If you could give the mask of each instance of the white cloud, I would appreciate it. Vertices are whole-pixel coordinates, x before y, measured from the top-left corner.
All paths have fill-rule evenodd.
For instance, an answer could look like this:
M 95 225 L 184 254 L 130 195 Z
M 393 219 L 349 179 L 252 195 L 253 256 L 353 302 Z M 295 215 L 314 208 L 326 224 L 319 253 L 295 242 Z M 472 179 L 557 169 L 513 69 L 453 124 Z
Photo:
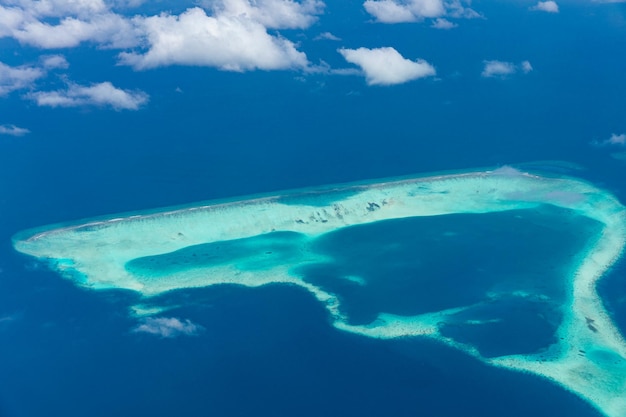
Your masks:
M 19 137 L 27 134 L 31 132 L 27 129 L 15 126 L 16 125 L 0 125 L 0 135 L 6 135 Z
M 515 63 L 496 60 L 485 60 L 483 70 L 480 76 L 487 78 L 505 78 L 516 73 L 520 70 L 525 74 L 530 72 L 534 69 L 529 61 L 522 61 L 518 67 Z
M 330 73 L 329 74 L 345 76 L 358 76 L 363 75 L 363 71 L 357 68 L 344 68 L 330 69 L 330 67 L 328 67 L 326 72 Z
M 364 7 L 369 14 L 375 17 L 378 22 L 389 23 L 414 22 L 424 17 L 423 16 L 415 15 L 409 6 L 404 4 L 400 4 L 392 0 L 368 0 L 364 3 Z M 441 15 L 441 13 L 428 17 L 433 17 Z
M 521 63 L 521 68 L 522 70 L 525 74 L 530 72 L 533 71 L 533 68 L 530 62 L 526 60 Z
M 136 70 L 168 65 L 188 65 L 211 66 L 224 70 L 241 71 L 260 69 L 266 70 L 306 68 L 309 64 L 305 54 L 297 50 L 294 43 L 274 33 L 268 33 L 268 29 L 303 29 L 314 23 L 323 11 L 324 3 L 320 0 L 199 0 L 211 11 L 211 15 L 199 7 L 190 8 L 179 15 L 164 13 L 159 15 L 127 17 L 113 12 L 114 7 L 131 7 L 141 4 L 141 0 L 13 0 L 5 0 L 0 7 L 0 37 L 11 37 L 24 44 L 46 49 L 72 48 L 88 41 L 101 47 L 126 50 L 119 55 L 121 64 L 132 65 Z
M 608 144 L 615 145 L 619 145 L 623 146 L 626 145 L 626 134 L 612 134 L 610 138 L 607 140 Z
M 339 49 L 338 51 L 347 61 L 360 67 L 365 75 L 366 79 L 368 85 L 390 85 L 403 83 L 420 78 L 436 75 L 434 67 L 424 60 L 413 61 L 406 59 L 392 47 L 385 47 L 372 49 L 365 48 L 351 49 Z
M 549 0 L 547 1 L 540 1 L 535 5 L 531 7 L 530 6 L 530 10 L 535 11 L 540 11 L 552 13 L 558 13 L 559 9 L 558 5 L 555 1 Z
M 34 81 L 46 74 L 41 69 L 27 66 L 12 67 L 0 62 L 0 97 L 4 96 L 13 91 L 30 87 L 34 84 Z
M 0 37 L 7 37 L 12 36 L 13 30 L 18 27 L 23 22 L 25 17 L 23 10 L 13 7 L 6 7 L 0 4 Z
M 106 3 L 101 0 L 5 0 L 6 6 L 0 4 L 0 37 L 13 37 L 22 43 L 42 48 L 66 48 L 75 47 L 84 42 L 92 42 L 105 47 L 123 49 L 139 46 L 142 36 L 149 35 L 140 30 L 145 27 L 142 23 L 147 17 L 138 16 L 132 19 L 113 12 L 110 7 L 135 7 L 143 2 L 139 0 L 114 0 Z M 205 0 L 201 3 L 211 9 L 216 17 L 227 17 L 251 21 L 270 29 L 301 28 L 309 27 L 323 11 L 324 3 L 320 0 L 303 0 L 299 2 L 292 0 Z
M 323 32 L 315 37 L 314 40 L 324 40 L 339 41 L 342 39 L 329 32 Z
M 61 48 L 74 47 L 83 42 L 93 42 L 102 46 L 119 48 L 135 46 L 138 41 L 137 34 L 128 19 L 112 12 L 102 0 L 4 0 L 6 6 L 0 5 L 0 37 L 12 37 L 22 43 L 41 48 Z
M 147 0 L 109 0 L 108 3 L 114 8 L 120 8 L 124 9 L 129 8 L 133 8 L 138 7 L 147 2 L 145 1 Z
M 285 39 L 268 34 L 265 27 L 257 22 L 246 18 L 219 15 L 215 17 L 209 16 L 201 8 L 192 8 L 178 16 L 164 14 L 136 20 L 147 35 L 149 49 L 145 54 L 131 53 L 120 53 L 120 63 L 133 66 L 137 70 L 169 65 L 186 65 L 209 66 L 231 71 L 242 71 L 258 69 L 267 70 L 299 68 L 307 67 L 308 62 L 305 54 L 296 50 L 293 43 Z
M 363 5 L 366 11 L 376 19 L 376 21 L 384 23 L 391 23 L 412 22 L 421 21 L 425 18 L 439 18 L 445 16 L 456 18 L 471 18 L 480 17 L 480 15 L 469 7 L 465 7 L 461 0 L 443 1 L 445 0 L 366 0 Z
M 590 142 L 594 145 L 599 146 L 626 146 L 626 133 L 618 134 L 613 133 L 608 139 L 601 141 L 594 141 Z
M 500 77 L 512 74 L 516 72 L 515 65 L 509 62 L 498 61 L 496 60 L 492 60 L 490 61 L 484 61 L 484 66 L 483 70 L 481 74 L 484 77 Z
M 68 48 L 75 47 L 84 42 L 92 42 L 108 48 L 123 48 L 132 47 L 138 44 L 138 34 L 129 20 L 114 13 L 105 13 L 95 15 L 86 20 L 74 17 L 66 17 L 57 24 L 52 24 L 36 20 L 25 22 L 12 31 L 12 36 L 22 43 L 46 49 Z
M 447 11 L 447 16 L 454 18 L 472 19 L 479 18 L 484 17 L 479 13 L 472 9 L 473 8 L 467 7 L 471 4 L 471 0 L 452 0 L 445 2 L 445 4 Z M 464 3 L 469 5 L 465 7 Z
M 324 2 L 317 0 L 305 0 L 298 2 L 291 0 L 205 0 L 204 3 L 214 10 L 215 16 L 224 16 L 244 18 L 258 22 L 267 28 L 278 29 L 282 29 L 289 28 L 293 29 L 298 28 L 302 29 L 308 27 L 317 20 L 317 15 L 321 14 L 324 8 Z
M 87 16 L 105 11 L 108 8 L 103 0 L 4 0 L 3 3 L 9 6 L 21 9 L 33 16 L 46 17 L 57 17 L 69 15 L 74 15 Z
M 458 26 L 458 24 L 452 22 L 446 19 L 442 18 L 436 18 L 431 25 L 433 28 L 446 30 L 454 28 Z
M 96 106 L 103 107 L 110 107 L 116 110 L 136 110 L 148 101 L 148 95 L 140 91 L 134 91 L 119 89 L 114 86 L 109 82 L 103 82 L 87 86 L 83 86 L 76 84 L 69 84 L 67 89 L 47 92 L 43 91 L 35 92 L 28 94 L 27 97 L 35 101 L 39 106 L 60 107 Z
M 45 70 L 57 69 L 65 69 L 69 68 L 69 64 L 63 55 L 47 55 L 40 58 L 41 64 Z
M 196 335 L 203 330 L 202 326 L 192 323 L 189 319 L 182 321 L 177 318 L 158 317 L 156 318 L 148 318 L 142 321 L 143 323 L 134 328 L 132 332 L 143 333 L 147 333 L 160 336 L 164 338 L 171 338 L 183 335 L 190 336 Z

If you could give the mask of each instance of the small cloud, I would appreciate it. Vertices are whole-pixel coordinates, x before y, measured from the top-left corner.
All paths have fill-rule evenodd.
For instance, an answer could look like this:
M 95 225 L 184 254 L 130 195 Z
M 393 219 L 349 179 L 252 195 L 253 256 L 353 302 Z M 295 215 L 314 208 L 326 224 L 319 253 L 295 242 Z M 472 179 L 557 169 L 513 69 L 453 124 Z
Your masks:
M 481 76 L 486 78 L 495 77 L 501 77 L 515 73 L 515 65 L 509 62 L 506 62 L 494 60 L 484 61 L 484 67 Z
M 469 7 L 466 7 L 463 3 L 470 5 L 472 0 L 451 0 L 445 3 L 447 10 L 447 16 L 454 18 L 470 19 L 485 18 L 482 14 L 474 10 Z
M 626 134 L 612 134 L 610 138 L 607 141 L 608 144 L 613 145 L 618 145 L 622 146 L 626 145 Z
M 61 90 L 45 92 L 41 91 L 28 94 L 26 97 L 30 98 L 36 102 L 39 106 L 60 107 L 73 107 L 86 106 L 90 105 L 104 107 L 110 107 L 116 110 L 137 110 L 148 101 L 148 96 L 145 92 L 125 90 L 117 88 L 109 82 L 103 82 L 86 86 L 70 83 L 66 90 Z
M 0 325 L 4 324 L 8 324 L 16 321 L 21 318 L 21 314 L 20 313 L 16 313 L 10 315 L 0 316 Z
M 123 8 L 135 8 L 140 6 L 145 3 L 145 0 L 110 0 L 109 3 L 110 3 L 112 7 L 125 9 Z
M 42 67 L 47 70 L 56 69 L 65 69 L 69 68 L 69 64 L 65 57 L 61 55 L 47 55 L 40 58 Z
M 68 16 L 92 16 L 102 12 L 106 12 L 108 0 L 106 2 L 101 0 L 90 0 L 86 1 L 82 0 L 77 1 L 57 0 L 36 1 L 30 0 L 9 0 L 2 3 L 11 5 L 12 11 L 22 13 L 30 17 L 44 18 L 51 17 L 62 18 Z
M 15 126 L 16 125 L 0 125 L 0 135 L 8 135 L 10 136 L 21 137 L 31 132 L 28 129 Z
M 424 18 L 425 17 L 434 17 L 442 15 L 444 13 L 442 5 L 441 7 L 430 8 L 432 10 L 421 10 L 428 16 L 424 16 L 419 13 L 415 13 L 409 5 L 400 4 L 390 0 L 368 0 L 364 2 L 364 7 L 369 14 L 375 17 L 376 21 L 383 23 L 395 23 L 414 22 Z
M 533 68 L 530 62 L 526 60 L 521 63 L 521 68 L 522 70 L 525 74 L 530 72 L 533 71 Z
M 142 323 L 135 327 L 132 331 L 136 333 L 146 333 L 156 335 L 165 338 L 170 338 L 177 337 L 182 335 L 187 336 L 192 336 L 196 335 L 204 329 L 202 326 L 193 323 L 187 319 L 183 321 L 177 318 L 158 317 L 154 318 L 145 318 Z
M 80 17 L 65 16 L 55 24 L 51 24 L 45 19 L 39 20 L 28 17 L 10 32 L 12 37 L 21 43 L 45 49 L 70 48 L 79 46 L 82 42 L 92 42 L 108 48 L 124 48 L 136 46 L 139 42 L 138 33 L 131 20 L 114 13 L 99 11 L 90 16 L 84 9 Z M 104 3 L 96 1 L 89 1 L 71 2 L 64 3 Z M 28 11 L 24 12 L 28 16 Z
M 314 40 L 326 40 L 337 41 L 341 41 L 341 38 L 340 38 L 329 32 L 323 32 L 314 38 Z
M 335 69 L 331 69 L 328 71 L 330 74 L 344 76 L 356 76 L 361 75 L 364 73 L 362 71 L 357 68 L 339 68 Z
M 558 5 L 555 1 L 549 0 L 547 1 L 540 1 L 535 5 L 530 7 L 529 10 L 534 11 L 541 11 L 551 13 L 558 13 L 559 9 Z
M 16 90 L 28 88 L 33 86 L 36 80 L 44 76 L 46 74 L 41 69 L 28 66 L 24 66 L 12 67 L 1 62 L 0 63 L 0 97 L 8 94 Z
M 321 0 L 303 0 L 299 1 L 287 0 L 201 0 L 199 5 L 204 5 L 206 9 L 212 9 L 215 17 L 231 17 L 248 19 L 259 23 L 267 28 L 276 29 L 304 29 L 309 27 L 317 20 L 317 16 L 323 12 L 325 5 Z
M 591 142 L 592 145 L 599 146 L 626 146 L 626 133 L 618 134 L 613 133 L 609 138 L 601 141 L 595 140 Z
M 370 49 L 366 48 L 350 49 L 341 48 L 338 51 L 347 61 L 360 67 L 364 74 L 368 85 L 388 85 L 399 84 L 424 77 L 433 76 L 436 74 L 435 68 L 430 64 L 424 60 L 413 61 L 405 58 L 392 47 L 385 47 Z
M 529 61 L 522 61 L 518 67 L 515 63 L 496 60 L 485 60 L 483 69 L 481 76 L 485 78 L 507 78 L 505 77 L 515 74 L 519 70 L 526 74 L 532 71 L 533 67 Z
M 366 11 L 375 18 L 376 22 L 387 23 L 420 22 L 427 18 L 441 18 L 445 16 L 456 18 L 464 18 L 468 19 L 482 17 L 479 13 L 464 5 L 464 3 L 469 4 L 469 1 L 455 0 L 443 1 L 445 0 L 366 0 L 363 5 Z
M 442 18 L 436 18 L 431 25 L 432 28 L 447 30 L 454 28 L 458 26 L 458 24 L 452 22 L 446 19 Z

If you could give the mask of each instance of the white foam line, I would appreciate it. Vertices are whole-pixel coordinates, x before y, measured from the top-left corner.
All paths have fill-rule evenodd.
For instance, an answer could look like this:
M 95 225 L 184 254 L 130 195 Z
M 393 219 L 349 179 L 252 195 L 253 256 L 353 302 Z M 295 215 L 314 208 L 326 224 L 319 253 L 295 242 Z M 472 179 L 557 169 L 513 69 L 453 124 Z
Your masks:
M 606 311 L 596 290 L 596 283 L 621 255 L 626 244 L 626 210 L 612 195 L 580 180 L 541 177 L 506 169 L 346 186 L 288 196 L 291 204 L 282 204 L 280 196 L 260 198 L 102 220 L 43 231 L 13 242 L 17 250 L 38 257 L 52 260 L 58 270 L 81 285 L 96 289 L 121 288 L 137 291 L 147 297 L 171 290 L 229 283 L 253 287 L 274 283 L 294 284 L 305 288 L 327 307 L 337 328 L 370 337 L 389 338 L 413 336 L 430 337 L 460 349 L 492 365 L 540 375 L 585 398 L 608 417 L 626 417 L 626 343 Z M 249 271 L 232 264 L 203 266 L 158 277 L 147 278 L 129 271 L 127 263 L 138 258 L 169 253 L 195 245 L 257 236 L 276 231 L 293 231 L 312 238 L 343 227 L 397 218 L 464 213 L 485 213 L 517 209 L 529 209 L 542 204 L 548 204 L 572 210 L 604 224 L 602 233 L 582 251 L 569 277 L 571 288 L 569 300 L 563 307 L 564 319 L 558 330 L 559 342 L 552 346 L 544 359 L 531 355 L 516 355 L 491 359 L 482 358 L 475 348 L 444 337 L 439 333 L 439 323 L 470 306 L 411 317 L 404 317 L 382 313 L 374 323 L 363 326 L 350 325 L 340 311 L 337 297 L 295 276 L 292 266 L 325 260 L 322 256 L 308 251 L 305 241 L 296 259 L 264 270 Z M 312 206 L 304 203 L 315 194 L 321 198 L 338 191 L 346 191 L 343 198 L 323 206 Z M 147 313 L 158 311 L 139 305 L 137 311 Z M 262 254 L 252 254 L 249 261 L 262 259 Z

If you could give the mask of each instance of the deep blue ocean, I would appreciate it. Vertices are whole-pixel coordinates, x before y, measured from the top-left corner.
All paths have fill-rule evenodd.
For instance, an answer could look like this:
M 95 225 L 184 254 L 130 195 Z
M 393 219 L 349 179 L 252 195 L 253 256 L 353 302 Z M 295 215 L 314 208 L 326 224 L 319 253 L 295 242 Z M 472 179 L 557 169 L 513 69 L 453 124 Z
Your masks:
M 130 112 L 88 108 L 42 108 L 14 94 L 0 99 L 0 121 L 28 127 L 32 133 L 23 137 L 0 136 L 0 417 L 169 416 L 344 417 L 405 416 L 460 417 L 544 416 L 599 417 L 599 413 L 580 398 L 538 377 L 493 368 L 449 347 L 424 339 L 375 340 L 335 330 L 324 307 L 302 288 L 277 285 L 254 289 L 226 286 L 181 291 L 167 296 L 185 305 L 166 314 L 187 319 L 205 328 L 198 336 L 167 339 L 130 331 L 138 324 L 128 311 L 138 296 L 124 291 L 98 292 L 80 289 L 36 261 L 13 251 L 11 237 L 20 230 L 52 223 L 212 199 L 377 178 L 542 161 L 536 167 L 549 173 L 579 176 L 609 190 L 626 203 L 626 163 L 610 156 L 612 150 L 590 144 L 626 131 L 626 27 L 624 5 L 577 5 L 562 9 L 559 17 L 521 15 L 503 2 L 473 1 L 473 7 L 488 16 L 488 30 L 470 21 L 451 31 L 436 31 L 425 25 L 382 25 L 370 23 L 358 1 L 330 3 L 314 32 L 330 31 L 343 39 L 341 47 L 383 46 L 388 43 L 436 64 L 438 77 L 392 87 L 368 87 L 361 77 L 283 72 L 228 73 L 209 68 L 171 67 L 137 73 L 112 65 L 116 52 L 86 47 L 62 51 L 72 64 L 69 71 L 76 83 L 103 79 L 150 92 L 149 110 Z M 551 265 L 551 279 L 577 242 L 567 237 L 568 246 L 560 246 L 562 229 L 554 235 L 526 234 L 514 249 L 528 258 L 514 260 L 539 275 L 542 265 Z M 622 331 L 626 332 L 626 263 L 622 260 L 601 283 L 600 292 Z M 536 70 L 513 80 L 484 79 L 479 76 L 483 60 L 494 58 L 513 61 L 530 60 Z M 468 281 L 478 285 L 487 279 L 482 271 L 433 265 L 430 271 L 448 279 L 443 292 L 454 302 Z M 456 335 L 481 342 L 489 356 L 523 345 L 525 315 L 511 315 L 521 330 L 509 333 L 514 347 L 490 344 L 501 331 Z M 311 61 L 323 60 L 333 67 L 345 66 L 335 43 L 314 41 L 311 36 L 298 38 Z M 488 264 L 490 250 L 500 250 L 508 235 L 500 229 L 491 242 L 459 247 L 468 264 L 472 258 Z M 15 66 L 40 52 L 22 49 L 16 41 L 0 39 L 0 60 Z M 348 305 L 357 321 L 365 322 L 398 291 L 356 295 L 370 300 L 371 312 Z M 358 240 L 359 230 L 348 230 L 319 243 L 319 251 Z M 485 232 L 486 225 L 457 219 L 460 227 Z M 329 272 L 321 267 L 307 279 L 321 284 Z M 394 240 L 404 228 L 386 225 L 387 240 Z M 550 341 L 550 327 L 529 334 Z M 380 273 L 366 263 L 353 274 Z M 490 266 L 502 274 L 511 258 L 499 257 L 503 264 Z M 391 306 L 410 311 L 412 298 Z M 353 255 L 346 251 L 341 268 L 348 269 Z M 523 307 L 508 304 L 498 307 L 510 312 Z M 446 251 L 440 248 L 436 258 L 446 262 Z M 445 232 L 450 225 L 427 225 Z M 510 217 L 487 224 L 514 222 Z

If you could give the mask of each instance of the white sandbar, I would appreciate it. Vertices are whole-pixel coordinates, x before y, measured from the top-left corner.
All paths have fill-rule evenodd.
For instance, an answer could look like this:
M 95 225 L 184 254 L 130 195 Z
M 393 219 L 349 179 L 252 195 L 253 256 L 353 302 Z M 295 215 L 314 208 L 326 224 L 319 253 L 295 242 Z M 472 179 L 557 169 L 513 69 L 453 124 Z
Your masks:
M 95 289 L 130 289 L 149 297 L 171 290 L 228 283 L 253 287 L 273 283 L 290 283 L 304 287 L 327 307 L 337 328 L 370 337 L 389 338 L 413 336 L 434 338 L 464 351 L 489 364 L 536 374 L 545 377 L 584 398 L 608 417 L 626 417 L 626 342 L 612 321 L 596 291 L 596 283 L 621 255 L 626 243 L 626 210 L 614 196 L 584 181 L 568 178 L 547 178 L 520 172 L 510 168 L 496 170 L 435 176 L 338 187 L 330 189 L 171 210 L 145 215 L 125 216 L 75 225 L 24 232 L 14 239 L 15 248 L 21 252 L 50 261 L 57 270 L 80 285 Z M 323 260 L 322 256 L 307 250 L 306 239 L 288 263 L 281 262 L 268 266 L 267 253 L 251 253 L 241 263 L 262 263 L 266 267 L 254 269 L 245 268 L 237 263 L 210 264 L 150 277 L 133 272 L 128 263 L 136 259 L 174 252 L 191 246 L 266 235 L 272 232 L 296 232 L 310 239 L 343 227 L 389 219 L 462 213 L 486 213 L 518 209 L 529 209 L 546 204 L 573 210 L 603 224 L 602 233 L 582 250 L 565 280 L 570 292 L 569 300 L 563 307 L 563 321 L 558 330 L 558 340 L 542 358 L 531 355 L 517 355 L 487 359 L 482 357 L 474 347 L 458 343 L 440 335 L 438 323 L 470 306 L 411 317 L 404 317 L 383 313 L 371 324 L 353 327 L 339 312 L 339 302 L 336 296 L 305 282 L 292 271 L 294 266 Z M 362 285 L 358 277 L 345 277 Z

